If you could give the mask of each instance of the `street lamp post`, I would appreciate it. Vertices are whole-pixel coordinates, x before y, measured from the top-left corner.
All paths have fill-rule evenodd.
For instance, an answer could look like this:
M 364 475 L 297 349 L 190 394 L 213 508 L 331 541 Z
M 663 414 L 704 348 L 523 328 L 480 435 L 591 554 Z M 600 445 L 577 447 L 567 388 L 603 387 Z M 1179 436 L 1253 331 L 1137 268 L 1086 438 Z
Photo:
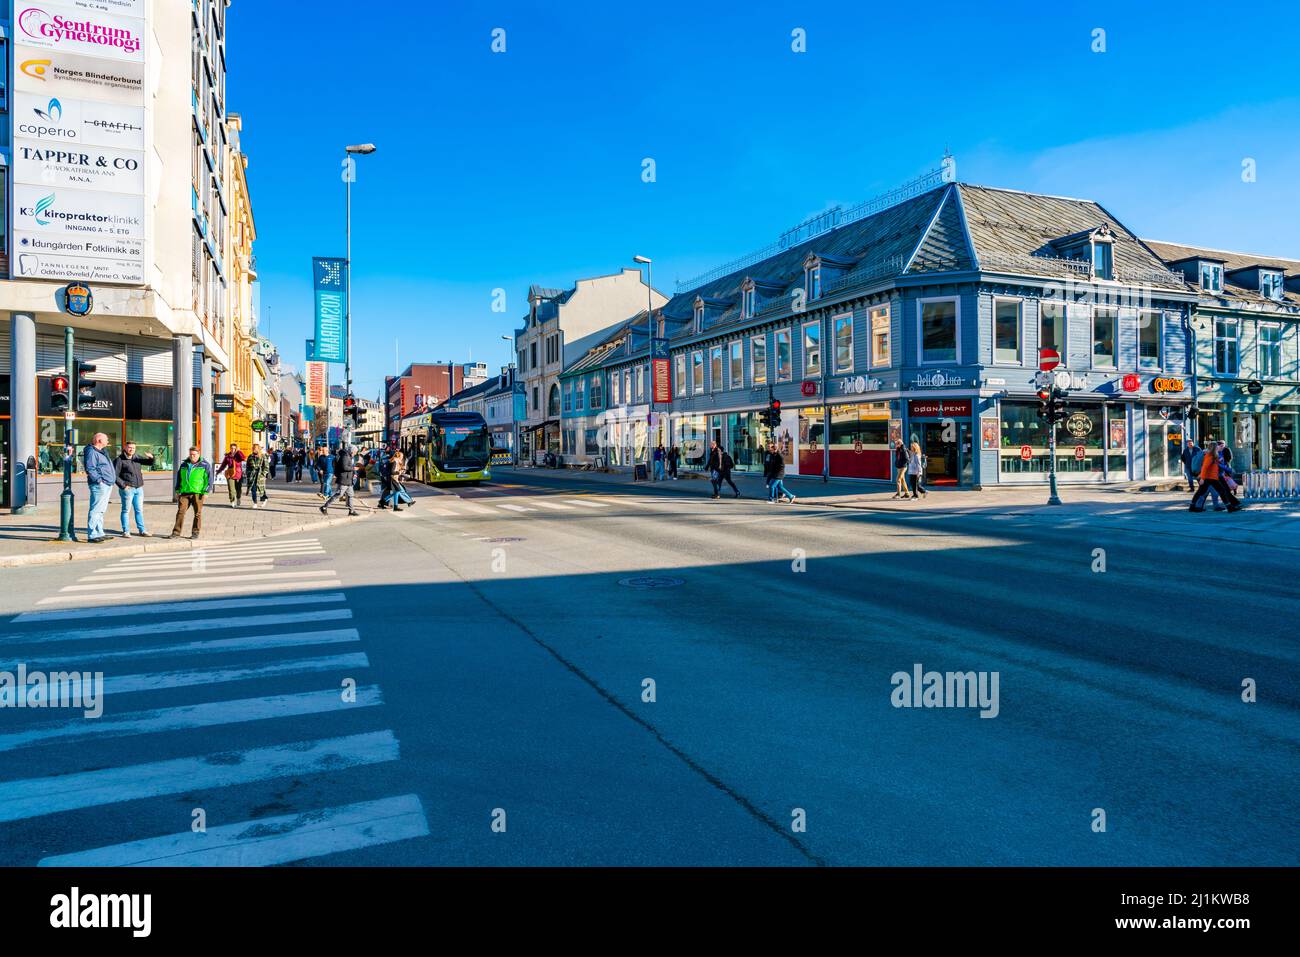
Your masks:
M 646 435 L 646 453 L 647 481 L 651 482 L 655 481 L 653 468 L 652 425 L 655 415 L 655 406 L 653 386 L 653 352 L 654 334 L 652 322 L 653 308 L 652 259 L 637 254 L 632 260 L 647 267 L 647 360 L 646 377 L 648 413 Z
M 374 144 L 347 145 L 345 162 L 346 208 L 346 252 L 347 284 L 345 300 L 346 345 L 345 362 L 345 388 L 347 395 L 352 393 L 352 383 L 350 371 L 352 328 L 351 317 L 351 298 L 352 292 L 351 261 L 351 190 L 355 167 L 352 155 L 368 155 L 377 151 Z M 353 437 L 353 430 L 349 420 L 345 419 L 343 426 L 343 444 L 351 446 Z

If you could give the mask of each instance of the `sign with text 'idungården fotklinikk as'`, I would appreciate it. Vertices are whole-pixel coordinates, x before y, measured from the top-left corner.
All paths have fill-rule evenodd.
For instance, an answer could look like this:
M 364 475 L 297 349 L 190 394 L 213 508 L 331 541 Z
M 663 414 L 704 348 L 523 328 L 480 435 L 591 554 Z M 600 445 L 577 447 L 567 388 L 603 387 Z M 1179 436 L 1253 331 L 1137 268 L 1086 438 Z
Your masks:
M 347 362 L 346 297 L 346 260 L 341 258 L 318 258 L 313 259 L 315 302 L 315 350 L 311 358 L 319 362 L 342 363 Z

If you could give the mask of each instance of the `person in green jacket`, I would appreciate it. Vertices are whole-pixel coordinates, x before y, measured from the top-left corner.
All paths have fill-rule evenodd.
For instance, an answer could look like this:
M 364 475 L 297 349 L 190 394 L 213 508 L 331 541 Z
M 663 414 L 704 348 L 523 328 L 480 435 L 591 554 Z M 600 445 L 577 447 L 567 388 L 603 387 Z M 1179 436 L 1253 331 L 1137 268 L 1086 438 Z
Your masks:
M 178 511 L 171 538 L 180 538 L 186 513 L 191 507 L 194 511 L 191 533 L 191 539 L 198 539 L 201 532 L 203 500 L 212 485 L 212 469 L 210 463 L 202 459 L 200 451 L 197 447 L 191 447 L 186 461 L 182 462 L 177 472 L 175 489 L 178 501 Z

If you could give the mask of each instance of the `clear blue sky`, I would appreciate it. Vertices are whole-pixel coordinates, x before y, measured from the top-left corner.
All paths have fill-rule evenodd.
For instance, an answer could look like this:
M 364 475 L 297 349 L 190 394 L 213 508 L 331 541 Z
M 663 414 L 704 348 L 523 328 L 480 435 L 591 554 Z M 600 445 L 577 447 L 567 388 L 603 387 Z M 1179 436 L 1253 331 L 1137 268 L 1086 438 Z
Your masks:
M 263 328 L 295 365 L 311 332 L 310 257 L 343 254 L 344 195 L 339 166 L 344 144 L 373 141 L 380 151 L 361 160 L 354 192 L 354 376 L 361 394 L 374 397 L 395 366 L 394 340 L 400 341 L 400 362 L 479 359 L 496 368 L 511 358 L 502 336 L 517 327 L 529 283 L 568 286 L 578 277 L 614 272 L 639 253 L 655 258 L 655 283 L 661 290 L 774 240 L 781 231 L 826 206 L 869 198 L 934 167 L 950 147 L 962 181 L 1097 199 L 1141 236 L 1300 258 L 1300 56 L 1300 17 L 1290 4 L 1025 3 L 699 2 L 379 2 L 234 0 L 228 20 L 228 109 L 243 114 L 258 237 Z M 506 289 L 508 312 L 492 312 L 492 290 Z M 807 53 L 792 52 L 791 30 L 806 30 Z M 506 53 L 491 52 L 492 30 L 506 30 Z M 657 182 L 640 179 L 645 157 L 656 160 Z M 1241 181 L 1244 158 L 1256 160 L 1256 182 Z M 1105 53 L 1091 52 L 1096 28 L 1105 30 Z

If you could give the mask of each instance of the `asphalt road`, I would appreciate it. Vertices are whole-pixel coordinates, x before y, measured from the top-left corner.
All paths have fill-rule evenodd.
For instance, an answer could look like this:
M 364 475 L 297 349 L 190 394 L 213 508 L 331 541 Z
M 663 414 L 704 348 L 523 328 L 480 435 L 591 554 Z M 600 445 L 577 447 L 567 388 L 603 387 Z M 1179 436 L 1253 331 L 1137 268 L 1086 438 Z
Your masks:
M 82 669 L 107 675 L 102 718 L 67 709 L 0 709 L 0 864 L 70 863 L 425 864 L 922 864 L 1232 865 L 1296 864 L 1300 743 L 1295 587 L 1300 548 L 1221 544 L 1084 521 L 1064 526 L 1030 516 L 922 512 L 899 514 L 675 496 L 540 475 L 420 499 L 414 508 L 319 532 L 206 553 L 198 568 L 163 557 L 6 570 L 0 605 L 0 671 Z M 985 674 L 985 706 L 900 707 L 893 675 L 923 671 Z M 1258 701 L 1242 701 L 1243 680 L 1253 679 Z

